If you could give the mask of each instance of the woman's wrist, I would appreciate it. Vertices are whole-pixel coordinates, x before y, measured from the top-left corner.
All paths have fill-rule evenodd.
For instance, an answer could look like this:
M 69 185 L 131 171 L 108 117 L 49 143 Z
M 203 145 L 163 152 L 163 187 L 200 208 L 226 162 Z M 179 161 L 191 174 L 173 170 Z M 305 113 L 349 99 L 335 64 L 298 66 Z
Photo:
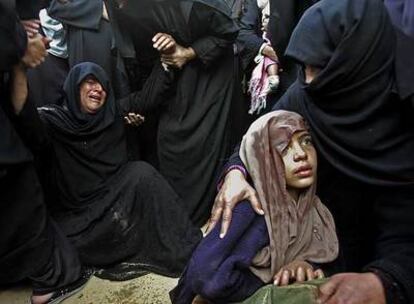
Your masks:
M 192 60 L 196 58 L 196 54 L 193 48 L 191 47 L 186 47 L 188 48 L 184 48 L 185 54 L 185 56 L 187 60 L 187 62 Z

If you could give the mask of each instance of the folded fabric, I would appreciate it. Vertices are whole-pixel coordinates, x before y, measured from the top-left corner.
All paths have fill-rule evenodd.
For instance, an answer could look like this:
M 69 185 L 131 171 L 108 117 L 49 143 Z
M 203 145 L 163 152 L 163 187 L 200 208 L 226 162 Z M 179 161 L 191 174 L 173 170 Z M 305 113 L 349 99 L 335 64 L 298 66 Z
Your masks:
M 290 285 L 282 287 L 278 287 L 273 285 L 267 285 L 261 288 L 255 293 L 251 297 L 238 304 L 270 304 L 274 303 L 281 304 L 316 304 L 318 293 L 318 286 L 326 282 L 326 278 L 321 280 L 315 280 L 307 282 Z

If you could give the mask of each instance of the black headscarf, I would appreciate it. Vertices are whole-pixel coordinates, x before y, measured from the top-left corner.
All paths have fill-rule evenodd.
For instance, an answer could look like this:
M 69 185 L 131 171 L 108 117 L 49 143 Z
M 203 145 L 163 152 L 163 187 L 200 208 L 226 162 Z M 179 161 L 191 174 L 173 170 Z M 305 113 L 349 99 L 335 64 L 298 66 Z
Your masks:
M 111 125 L 114 121 L 116 111 L 114 94 L 107 76 L 105 72 L 101 67 L 94 63 L 88 62 L 84 62 L 73 67 L 66 78 L 63 88 L 65 95 L 65 99 L 62 106 L 56 105 L 51 105 L 47 107 L 41 108 L 41 112 L 52 127 L 59 130 L 64 133 L 83 136 L 84 135 L 92 135 L 101 131 Z M 93 114 L 83 113 L 80 107 L 80 86 L 82 82 L 88 75 L 93 75 L 103 87 L 107 95 L 106 101 L 102 107 L 97 113 Z
M 69 73 L 64 84 L 65 100 L 62 106 L 52 105 L 40 108 L 40 116 L 45 123 L 52 141 L 54 154 L 53 160 L 55 163 L 52 167 L 52 175 L 57 177 L 51 182 L 56 183 L 61 202 L 59 207 L 66 208 L 85 207 L 96 199 L 104 196 L 108 188 L 108 182 L 127 161 L 126 147 L 124 135 L 124 125 L 122 117 L 118 114 L 112 90 L 105 72 L 102 68 L 93 63 L 87 62 L 74 66 Z M 93 75 L 103 87 L 107 93 L 106 102 L 96 114 L 86 114 L 81 111 L 79 102 L 80 96 L 80 83 L 89 75 Z M 98 208 L 106 208 L 101 203 Z
M 405 123 L 400 101 L 390 92 L 394 82 L 393 68 L 395 35 L 394 30 L 382 1 L 378 0 L 323 0 L 310 8 L 304 15 L 292 35 L 286 54 L 303 65 L 307 64 L 321 68 L 320 74 L 309 84 L 305 84 L 303 68 L 295 83 L 280 102 L 286 104 L 294 105 L 309 123 L 312 135 L 320 152 L 333 166 L 350 176 L 370 184 L 383 185 L 405 184 L 414 182 L 414 140 L 412 132 Z

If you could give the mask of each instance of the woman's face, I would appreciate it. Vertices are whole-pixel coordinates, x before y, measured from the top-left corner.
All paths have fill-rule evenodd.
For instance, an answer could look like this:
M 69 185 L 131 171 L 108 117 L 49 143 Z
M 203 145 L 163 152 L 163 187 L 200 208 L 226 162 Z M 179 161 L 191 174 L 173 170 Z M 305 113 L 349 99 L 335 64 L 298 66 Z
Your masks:
M 93 75 L 89 75 L 81 82 L 80 87 L 80 108 L 83 113 L 94 114 L 103 106 L 106 100 L 106 92 L 103 87 Z
M 309 187 L 314 183 L 316 177 L 317 163 L 317 158 L 315 149 L 312 143 L 310 134 L 306 131 L 295 132 L 291 139 L 288 146 L 282 151 L 282 158 L 284 163 L 287 188 L 302 189 Z

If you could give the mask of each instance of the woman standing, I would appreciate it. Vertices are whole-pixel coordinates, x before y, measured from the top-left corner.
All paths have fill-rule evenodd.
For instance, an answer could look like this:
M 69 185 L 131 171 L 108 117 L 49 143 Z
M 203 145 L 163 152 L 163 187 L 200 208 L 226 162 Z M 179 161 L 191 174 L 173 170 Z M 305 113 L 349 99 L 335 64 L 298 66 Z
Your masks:
M 162 109 L 158 128 L 158 153 L 160 170 L 183 200 L 193 222 L 202 225 L 208 217 L 215 192 L 215 180 L 219 173 L 221 162 L 229 155 L 230 125 L 230 118 L 236 114 L 230 111 L 235 88 L 234 77 L 235 70 L 233 45 L 238 29 L 231 17 L 230 9 L 224 1 L 206 0 L 176 1 L 162 0 L 160 1 L 128 1 L 122 8 L 115 10 L 122 31 L 130 33 L 137 55 L 157 52 L 153 47 L 153 37 L 160 33 L 167 34 L 176 41 L 176 47 L 170 52 L 162 55 L 162 61 L 175 71 L 176 77 L 173 92 L 165 98 L 165 108 Z M 155 48 L 159 47 L 156 39 Z

